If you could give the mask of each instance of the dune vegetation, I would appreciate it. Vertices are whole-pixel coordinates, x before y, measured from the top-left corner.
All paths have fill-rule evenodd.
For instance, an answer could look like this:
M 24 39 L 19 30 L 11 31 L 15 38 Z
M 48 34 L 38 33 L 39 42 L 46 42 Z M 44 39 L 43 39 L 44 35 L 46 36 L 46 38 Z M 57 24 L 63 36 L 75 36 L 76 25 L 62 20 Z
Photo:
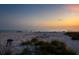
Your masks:
M 21 47 L 23 47 L 22 50 L 18 55 L 76 55 L 76 52 L 65 44 L 66 43 L 56 40 L 52 40 L 51 42 L 40 40 L 36 38 L 33 38 L 33 39 L 22 42 L 18 45 Z M 10 45 L 8 42 L 8 48 L 7 46 L 5 47 L 1 50 L 0 49 L 0 55 L 14 55 L 12 53 L 14 52 L 10 49 L 13 49 L 9 46 L 11 46 L 11 39 L 9 39 L 10 43 Z M 15 55 L 17 55 L 16 53 Z M 1 49 L 1 46 L 0 48 Z M 10 47 L 10 48 L 9 49 L 9 47 Z
M 30 41 L 23 42 L 22 41 L 21 46 L 26 46 L 26 49 L 25 47 L 21 53 L 21 55 L 33 55 L 31 54 L 38 55 L 75 55 L 76 53 L 77 52 L 73 52 L 75 51 L 70 48 L 63 42 L 55 40 L 50 42 L 45 41 L 41 41 L 36 38 L 34 38 Z M 30 49 L 31 46 L 31 51 Z
M 71 39 L 73 40 L 79 40 L 79 32 L 66 32 L 65 34 L 73 38 Z

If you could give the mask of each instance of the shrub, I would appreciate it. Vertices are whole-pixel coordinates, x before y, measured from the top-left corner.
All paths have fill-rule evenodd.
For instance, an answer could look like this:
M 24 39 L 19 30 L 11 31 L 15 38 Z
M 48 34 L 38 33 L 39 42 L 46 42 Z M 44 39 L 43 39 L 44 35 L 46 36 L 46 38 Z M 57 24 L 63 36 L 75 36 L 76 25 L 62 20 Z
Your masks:
M 34 39 L 29 42 L 32 43 L 33 43 L 35 47 L 35 50 L 33 51 L 28 51 L 30 50 L 28 49 L 27 51 L 26 47 L 21 54 L 29 54 L 26 52 L 31 52 L 29 53 L 32 54 L 32 52 L 34 52 L 34 54 L 41 55 L 75 55 L 76 53 L 71 49 L 63 42 L 55 40 L 50 42 L 40 41 L 36 40 L 38 39 Z M 31 44 L 28 45 L 33 46 Z M 27 44 L 26 45 L 27 47 Z

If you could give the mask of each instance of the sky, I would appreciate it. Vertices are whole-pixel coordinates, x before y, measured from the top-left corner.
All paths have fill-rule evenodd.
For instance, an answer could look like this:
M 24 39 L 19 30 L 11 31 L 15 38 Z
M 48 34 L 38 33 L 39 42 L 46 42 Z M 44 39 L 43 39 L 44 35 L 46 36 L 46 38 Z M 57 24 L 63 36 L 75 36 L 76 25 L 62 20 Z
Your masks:
M 40 31 L 79 31 L 79 5 L 77 4 L 13 4 L 15 5 L 9 4 L 0 4 L 0 30 L 25 30 Z

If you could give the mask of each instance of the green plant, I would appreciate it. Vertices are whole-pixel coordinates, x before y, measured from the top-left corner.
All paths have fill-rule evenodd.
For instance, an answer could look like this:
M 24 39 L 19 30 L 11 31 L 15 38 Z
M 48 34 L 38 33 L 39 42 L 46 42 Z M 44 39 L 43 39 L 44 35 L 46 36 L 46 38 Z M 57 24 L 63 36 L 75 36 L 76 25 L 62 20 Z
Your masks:
M 75 55 L 77 53 L 73 52 L 75 51 L 71 49 L 63 42 L 56 40 L 50 42 L 44 41 L 39 41 L 39 40 L 35 38 L 36 39 L 33 39 L 31 40 L 29 45 L 32 46 L 36 47 L 34 49 L 36 50 L 32 51 L 29 51 L 25 48 L 21 54 L 30 54 L 28 53 L 32 54 L 30 53 L 34 52 L 34 54 L 41 55 Z M 27 46 L 29 44 L 23 44 Z M 27 42 L 28 42 L 28 41 L 27 40 Z

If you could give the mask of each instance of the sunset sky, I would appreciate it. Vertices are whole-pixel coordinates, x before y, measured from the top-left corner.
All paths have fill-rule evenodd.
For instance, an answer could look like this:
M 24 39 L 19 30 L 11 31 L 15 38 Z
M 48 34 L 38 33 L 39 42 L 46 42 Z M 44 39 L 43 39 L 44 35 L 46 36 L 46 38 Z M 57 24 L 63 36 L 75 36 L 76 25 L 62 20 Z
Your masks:
M 2 4 L 4 5 L 0 5 L 0 30 L 26 30 L 41 31 L 55 31 L 53 30 L 58 31 L 66 30 L 69 31 L 79 31 L 79 5 L 75 4 L 77 5 L 69 4 L 71 5 L 63 4 L 58 5 L 60 4 L 56 4 L 48 5 L 49 4 L 45 5 L 46 4 L 36 5 L 38 4 L 32 5 L 33 4 L 29 5 L 31 4 L 27 5 L 29 4 L 23 5 L 17 5 L 19 4 L 15 5 L 10 5 L 6 4 L 8 5 L 4 4 L 6 5 Z

